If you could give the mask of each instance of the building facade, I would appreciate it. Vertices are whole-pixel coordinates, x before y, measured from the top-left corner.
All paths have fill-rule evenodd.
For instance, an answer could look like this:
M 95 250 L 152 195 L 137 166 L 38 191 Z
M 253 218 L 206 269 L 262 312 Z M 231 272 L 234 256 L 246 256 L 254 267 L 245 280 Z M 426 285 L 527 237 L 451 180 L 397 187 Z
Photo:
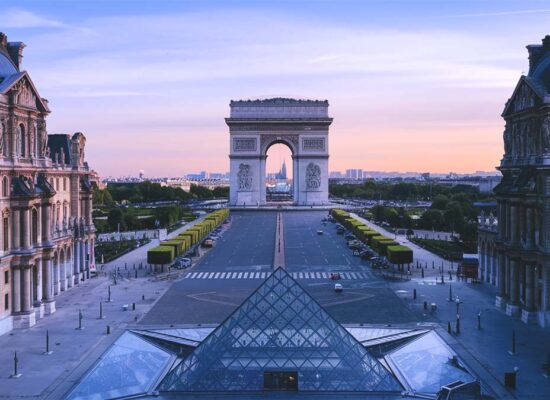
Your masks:
M 483 277 L 490 276 L 498 288 L 496 305 L 505 309 L 507 314 L 520 317 L 525 323 L 534 322 L 544 326 L 550 326 L 550 36 L 546 36 L 540 45 L 529 45 L 529 74 L 521 77 L 511 97 L 506 104 L 502 116 L 506 122 L 503 136 L 504 144 L 504 155 L 498 168 L 502 174 L 502 181 L 494 189 L 497 202 L 497 217 L 490 223 L 484 217 L 480 229 L 480 252 L 481 264 L 480 273 Z
M 55 311 L 55 296 L 79 284 L 89 277 L 90 267 L 94 265 L 94 228 L 92 220 L 92 173 L 84 159 L 85 139 L 83 133 L 76 133 L 72 136 L 63 134 L 47 135 L 46 118 L 50 112 L 47 100 L 41 98 L 28 73 L 21 68 L 24 44 L 20 42 L 8 42 L 6 35 L 0 32 L 0 276 L 0 335 L 14 328 L 26 328 L 34 325 L 38 319 Z

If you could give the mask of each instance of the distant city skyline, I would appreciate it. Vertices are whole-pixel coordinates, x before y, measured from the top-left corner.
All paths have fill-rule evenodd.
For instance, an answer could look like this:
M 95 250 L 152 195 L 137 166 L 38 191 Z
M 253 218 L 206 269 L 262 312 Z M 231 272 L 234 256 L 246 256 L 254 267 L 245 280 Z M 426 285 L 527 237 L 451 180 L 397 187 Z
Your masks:
M 528 69 L 524 44 L 537 43 L 546 34 L 550 9 L 541 9 L 539 1 L 478 2 L 472 1 L 438 2 L 428 1 L 258 2 L 250 1 L 160 2 L 134 1 L 78 1 L 78 7 L 67 1 L 8 1 L 4 1 L 0 24 L 11 41 L 24 41 L 31 50 L 25 53 L 22 67 L 30 72 L 41 95 L 48 99 L 53 113 L 48 119 L 48 133 L 83 131 L 88 139 L 87 158 L 101 176 L 122 176 L 143 169 L 151 176 L 180 176 L 190 170 L 228 170 L 229 137 L 223 118 L 229 115 L 229 100 L 280 96 L 328 99 L 333 123 L 330 136 L 330 171 L 361 167 L 365 170 L 448 172 L 464 173 L 479 170 L 492 171 L 503 155 L 502 136 L 504 124 L 500 114 L 520 74 Z

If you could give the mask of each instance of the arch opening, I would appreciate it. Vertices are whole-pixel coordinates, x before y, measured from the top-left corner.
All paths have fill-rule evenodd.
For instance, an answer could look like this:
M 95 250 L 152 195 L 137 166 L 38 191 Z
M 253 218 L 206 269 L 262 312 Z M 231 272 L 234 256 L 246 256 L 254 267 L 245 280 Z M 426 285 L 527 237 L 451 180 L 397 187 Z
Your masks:
M 294 190 L 293 179 L 294 173 L 293 150 L 290 145 L 283 141 L 277 141 L 270 144 L 265 150 L 266 162 L 265 173 L 266 171 L 265 182 L 266 200 L 268 203 L 275 202 L 279 203 L 284 202 L 292 202 L 294 198 Z

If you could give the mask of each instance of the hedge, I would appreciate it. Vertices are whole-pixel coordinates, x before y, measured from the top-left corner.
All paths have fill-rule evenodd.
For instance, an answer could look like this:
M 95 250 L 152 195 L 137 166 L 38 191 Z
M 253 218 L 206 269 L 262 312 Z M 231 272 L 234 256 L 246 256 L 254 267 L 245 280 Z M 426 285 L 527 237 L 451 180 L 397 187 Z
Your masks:
M 147 254 L 147 262 L 150 264 L 168 264 L 174 259 L 175 255 L 174 247 L 170 246 L 163 246 L 161 245 L 156 247 L 149 250 Z
M 413 251 L 409 248 L 405 246 L 401 245 L 393 245 L 386 248 L 387 257 L 389 261 L 393 264 L 408 264 L 413 262 Z
M 221 209 L 213 212 L 207 216 L 202 220 L 170 240 L 163 241 L 160 245 L 148 251 L 147 258 L 149 264 L 165 264 L 169 263 L 177 256 L 181 254 L 199 242 L 214 229 L 226 219 L 229 214 L 229 209 Z

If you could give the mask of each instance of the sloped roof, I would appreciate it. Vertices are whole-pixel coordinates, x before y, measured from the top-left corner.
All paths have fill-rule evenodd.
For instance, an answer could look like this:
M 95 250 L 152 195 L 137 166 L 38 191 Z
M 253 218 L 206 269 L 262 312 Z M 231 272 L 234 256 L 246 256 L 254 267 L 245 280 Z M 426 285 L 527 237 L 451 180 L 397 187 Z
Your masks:
M 166 376 L 159 386 L 159 390 L 169 392 L 208 392 L 263 391 L 264 372 L 275 371 L 293 371 L 297 373 L 298 391 L 333 392 L 339 391 L 356 392 L 398 392 L 403 389 L 395 377 L 374 357 L 343 327 L 337 322 L 285 271 L 279 268 L 254 292 L 185 359 Z

